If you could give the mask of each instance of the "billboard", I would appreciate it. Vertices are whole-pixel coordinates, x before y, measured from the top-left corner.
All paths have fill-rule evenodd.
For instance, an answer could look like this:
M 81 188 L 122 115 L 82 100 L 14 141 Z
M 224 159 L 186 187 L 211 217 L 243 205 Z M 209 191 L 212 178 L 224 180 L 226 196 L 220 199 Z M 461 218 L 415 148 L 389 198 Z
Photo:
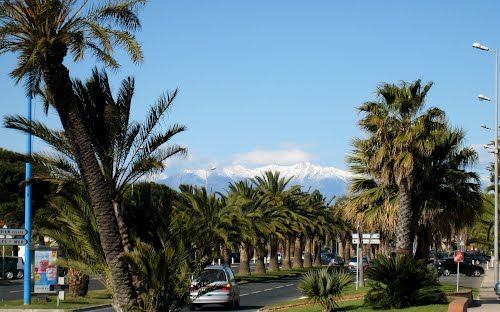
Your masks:
M 42 293 L 52 291 L 54 290 L 54 285 L 56 285 L 58 276 L 57 271 L 57 267 L 55 263 L 57 259 L 57 250 L 34 250 L 34 267 L 35 271 L 34 280 L 34 293 Z

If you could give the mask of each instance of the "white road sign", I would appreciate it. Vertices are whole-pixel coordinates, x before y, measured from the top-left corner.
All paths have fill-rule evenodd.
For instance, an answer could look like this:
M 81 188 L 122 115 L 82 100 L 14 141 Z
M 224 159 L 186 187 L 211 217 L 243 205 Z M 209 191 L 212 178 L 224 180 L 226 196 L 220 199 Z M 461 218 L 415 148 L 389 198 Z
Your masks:
M 0 238 L 0 245 L 14 245 L 23 246 L 27 244 L 27 242 L 25 239 L 17 238 L 5 238 L 7 239 Z
M 4 228 L 0 228 L 0 235 L 6 235 L 19 236 L 23 236 L 27 234 L 27 230 L 25 229 L 16 229 Z
M 380 244 L 380 239 L 373 238 L 371 239 L 364 239 L 363 237 L 362 242 L 364 244 Z M 356 244 L 360 243 L 359 238 L 353 238 L 352 240 L 352 244 Z

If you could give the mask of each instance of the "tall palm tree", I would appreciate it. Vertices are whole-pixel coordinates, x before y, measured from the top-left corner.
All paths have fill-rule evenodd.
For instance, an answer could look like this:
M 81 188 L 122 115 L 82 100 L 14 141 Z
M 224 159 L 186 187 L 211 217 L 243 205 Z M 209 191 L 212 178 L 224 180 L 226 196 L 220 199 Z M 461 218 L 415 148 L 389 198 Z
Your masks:
M 265 221 L 259 212 L 259 208 L 262 203 L 261 198 L 259 198 L 258 194 L 248 180 L 244 180 L 236 182 L 230 182 L 228 190 L 228 202 L 230 205 L 238 207 L 242 213 L 242 217 L 248 222 L 248 227 L 242 228 L 241 231 L 242 235 L 240 243 L 240 265 L 238 273 L 242 275 L 250 274 L 250 255 L 251 247 L 256 245 L 258 234 L 260 229 L 265 227 Z
M 187 231 L 190 233 L 189 241 L 193 247 L 197 252 L 199 258 L 206 264 L 218 254 L 221 246 L 228 246 L 233 242 L 237 242 L 241 240 L 245 227 L 247 227 L 247 220 L 243 219 L 240 209 L 237 205 L 230 205 L 226 204 L 226 198 L 220 194 L 216 193 L 208 194 L 204 187 L 200 188 L 185 185 L 181 185 L 181 192 L 179 198 L 174 205 L 174 213 L 173 220 L 175 229 L 179 232 L 178 236 Z
M 18 82 L 24 81 L 28 93 L 34 94 L 42 81 L 45 86 L 74 151 L 99 227 L 101 242 L 111 272 L 115 301 L 122 311 L 135 304 L 135 295 L 132 286 L 129 267 L 123 257 L 124 249 L 120 240 L 115 239 L 119 234 L 111 196 L 93 149 L 91 130 L 87 128 L 78 107 L 78 98 L 72 84 L 68 68 L 63 64 L 67 55 L 71 53 L 74 61 L 82 60 L 87 52 L 93 53 L 96 58 L 113 68 L 118 68 L 119 64 L 113 55 L 115 46 L 124 47 L 134 62 L 140 62 L 143 58 L 142 51 L 133 34 L 141 25 L 136 13 L 138 8 L 144 4 L 144 0 L 107 1 L 99 4 L 75 0 L 2 0 L 0 4 L 0 54 L 9 53 L 15 54 L 18 61 L 10 75 Z
M 173 137 L 185 130 L 184 126 L 174 124 L 166 129 L 161 129 L 164 120 L 177 94 L 177 90 L 160 97 L 156 104 L 152 106 L 144 122 L 140 123 L 129 119 L 135 87 L 134 79 L 129 77 L 123 81 L 115 99 L 112 93 L 107 74 L 94 69 L 91 78 L 84 82 L 77 80 L 73 80 L 73 87 L 78 97 L 78 104 L 87 129 L 93 129 L 98 135 L 91 137 L 93 147 L 103 175 L 111 194 L 113 205 L 125 251 L 130 251 L 131 244 L 127 227 L 123 220 L 123 207 L 122 198 L 126 189 L 144 175 L 152 175 L 164 169 L 164 161 L 178 154 L 183 156 L 186 152 L 186 148 L 173 144 L 169 144 Z M 40 122 L 28 120 L 20 116 L 5 117 L 5 126 L 11 128 L 30 133 L 46 142 L 59 152 L 55 155 L 35 154 L 34 161 L 44 165 L 52 172 L 51 180 L 60 179 L 59 183 L 66 183 L 71 180 L 80 180 L 82 176 L 75 161 L 76 156 L 64 131 L 51 130 Z
M 278 260 L 278 249 L 279 239 L 283 238 L 282 232 L 286 231 L 285 223 L 288 218 L 287 217 L 291 212 L 287 205 L 287 199 L 297 193 L 299 186 L 293 186 L 287 190 L 288 184 L 292 178 L 287 178 L 281 177 L 279 172 L 266 171 L 261 176 L 257 176 L 252 179 L 253 184 L 254 184 L 259 195 L 265 199 L 267 206 L 260 207 L 271 212 L 275 215 L 275 222 L 271 223 L 277 227 L 269 227 L 268 236 L 270 250 L 269 269 L 271 271 L 279 271 Z
M 364 103 L 358 110 L 364 114 L 358 125 L 369 134 L 366 139 L 359 139 L 354 141 L 355 153 L 364 153 L 366 165 L 373 171 L 378 171 L 377 178 L 381 180 L 384 185 L 397 185 L 397 205 L 396 246 L 398 253 L 405 254 L 410 253 L 410 242 L 415 224 L 412 208 L 412 192 L 415 181 L 415 171 L 424 159 L 430 155 L 436 146 L 436 139 L 433 135 L 445 126 L 445 113 L 435 107 L 424 111 L 425 98 L 433 83 L 423 85 L 419 79 L 411 83 L 403 82 L 399 85 L 391 84 L 385 84 L 378 88 L 377 93 L 380 101 Z

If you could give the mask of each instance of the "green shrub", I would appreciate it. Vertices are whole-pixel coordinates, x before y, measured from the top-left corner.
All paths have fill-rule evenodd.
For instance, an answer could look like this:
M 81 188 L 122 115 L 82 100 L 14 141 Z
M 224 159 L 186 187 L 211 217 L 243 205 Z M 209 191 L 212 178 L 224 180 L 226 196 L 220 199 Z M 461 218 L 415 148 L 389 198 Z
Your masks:
M 371 280 L 371 288 L 365 297 L 365 304 L 376 309 L 405 308 L 405 307 L 447 302 L 443 292 L 439 289 L 439 285 L 436 271 L 426 266 L 423 260 L 416 260 L 411 256 L 404 255 L 391 258 L 382 255 L 372 261 L 372 265 L 365 273 L 366 277 Z
M 352 281 L 352 278 L 350 274 L 328 268 L 322 268 L 324 269 L 312 270 L 306 273 L 303 278 L 298 287 L 302 294 L 308 297 L 313 301 L 320 304 L 324 310 L 329 312 L 334 311 L 337 305 L 335 298 L 341 293 L 342 289 Z

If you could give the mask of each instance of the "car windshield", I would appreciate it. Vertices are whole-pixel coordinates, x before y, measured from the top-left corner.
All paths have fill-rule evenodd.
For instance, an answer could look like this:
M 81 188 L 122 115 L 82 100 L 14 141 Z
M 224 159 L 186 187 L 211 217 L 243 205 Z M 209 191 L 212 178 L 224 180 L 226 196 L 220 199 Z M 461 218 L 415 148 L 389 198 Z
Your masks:
M 225 282 L 227 281 L 226 276 L 223 270 L 215 269 L 205 269 L 201 274 L 197 280 L 197 282 L 200 282 L 204 284 L 207 283 L 219 282 L 221 281 Z

